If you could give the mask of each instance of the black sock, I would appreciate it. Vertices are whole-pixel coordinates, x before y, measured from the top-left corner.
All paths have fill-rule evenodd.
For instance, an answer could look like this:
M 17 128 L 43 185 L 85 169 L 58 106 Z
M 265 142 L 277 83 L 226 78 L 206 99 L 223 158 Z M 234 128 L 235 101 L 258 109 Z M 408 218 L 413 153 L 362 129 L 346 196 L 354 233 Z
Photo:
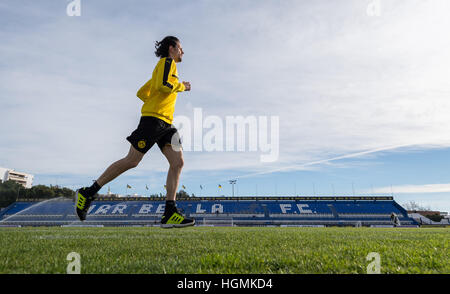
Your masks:
M 97 182 L 96 180 L 91 186 L 91 187 L 88 188 L 89 193 L 93 196 L 94 195 L 101 189 L 101 187 Z
M 176 211 L 176 207 L 175 202 L 174 200 L 166 200 L 165 209 L 164 215 L 165 214 L 170 213 L 174 211 L 175 209 Z

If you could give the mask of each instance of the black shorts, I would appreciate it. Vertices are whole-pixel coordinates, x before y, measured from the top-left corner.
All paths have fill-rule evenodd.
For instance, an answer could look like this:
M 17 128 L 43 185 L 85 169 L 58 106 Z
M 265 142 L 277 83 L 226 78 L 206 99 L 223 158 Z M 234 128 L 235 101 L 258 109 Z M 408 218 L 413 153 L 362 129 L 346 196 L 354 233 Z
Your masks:
M 149 116 L 142 116 L 140 120 L 139 124 L 136 130 L 132 132 L 132 134 L 126 138 L 131 144 L 135 149 L 145 154 L 156 142 L 161 150 L 162 151 L 163 147 L 167 145 L 171 145 L 176 150 L 181 150 L 181 140 L 177 130 L 173 125 L 169 124 L 162 120 L 155 117 Z

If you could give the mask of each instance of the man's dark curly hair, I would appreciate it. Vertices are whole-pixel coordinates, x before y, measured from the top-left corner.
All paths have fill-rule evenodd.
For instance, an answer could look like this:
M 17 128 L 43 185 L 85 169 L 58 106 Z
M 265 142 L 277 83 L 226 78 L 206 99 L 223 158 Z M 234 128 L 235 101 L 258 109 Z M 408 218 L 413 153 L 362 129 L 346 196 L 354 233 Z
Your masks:
M 179 42 L 178 38 L 177 38 L 173 36 L 166 36 L 163 40 L 159 42 L 157 40 L 155 43 L 155 47 L 156 49 L 155 54 L 156 56 L 161 58 L 166 57 L 168 57 L 169 53 L 169 46 L 171 46 L 176 47 L 177 43 L 178 42 Z

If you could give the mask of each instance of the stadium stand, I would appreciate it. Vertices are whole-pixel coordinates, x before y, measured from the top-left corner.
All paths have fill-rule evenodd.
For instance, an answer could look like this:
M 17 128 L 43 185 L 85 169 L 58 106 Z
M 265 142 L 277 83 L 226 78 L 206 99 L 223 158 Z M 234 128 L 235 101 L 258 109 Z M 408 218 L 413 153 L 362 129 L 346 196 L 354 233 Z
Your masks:
M 394 201 L 392 197 L 205 197 L 177 200 L 177 207 L 188 216 L 195 218 L 198 225 L 268 226 L 392 226 L 391 214 L 395 212 L 403 226 L 416 226 L 420 224 L 408 215 L 407 211 Z M 120 199 L 105 198 L 93 202 L 89 210 L 87 220 L 82 224 L 112 226 L 141 225 L 153 226 L 158 225 L 163 212 L 165 203 L 162 198 L 152 198 Z M 0 225 L 42 226 L 81 225 L 75 214 L 73 201 L 66 199 L 58 198 L 40 202 L 32 201 L 18 201 L 0 212 Z

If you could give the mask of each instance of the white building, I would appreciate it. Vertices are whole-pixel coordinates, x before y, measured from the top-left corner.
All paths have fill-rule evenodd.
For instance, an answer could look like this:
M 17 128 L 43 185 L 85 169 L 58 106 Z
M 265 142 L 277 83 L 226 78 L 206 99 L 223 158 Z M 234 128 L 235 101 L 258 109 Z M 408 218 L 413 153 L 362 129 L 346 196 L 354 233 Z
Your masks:
M 31 188 L 32 186 L 34 176 L 30 174 L 14 171 L 16 170 L 0 167 L 0 181 L 3 182 L 10 180 L 11 180 L 22 185 L 23 187 L 27 188 Z

